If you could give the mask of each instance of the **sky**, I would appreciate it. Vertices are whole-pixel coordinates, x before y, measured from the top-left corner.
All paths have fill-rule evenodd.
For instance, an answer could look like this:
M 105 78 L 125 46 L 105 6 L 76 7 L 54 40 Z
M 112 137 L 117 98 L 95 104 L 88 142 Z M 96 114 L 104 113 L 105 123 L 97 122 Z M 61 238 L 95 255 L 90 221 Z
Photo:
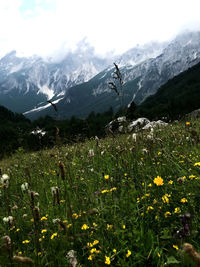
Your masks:
M 119 54 L 139 44 L 141 45 L 153 41 L 165 41 L 173 38 L 179 33 L 185 30 L 200 30 L 200 0 L 0 0 L 0 57 L 15 49 L 19 55 L 26 56 L 30 56 L 34 54 L 45 57 L 54 56 L 59 56 L 77 48 L 78 44 L 83 39 L 95 48 L 95 52 L 100 55 L 105 55 L 110 53 Z

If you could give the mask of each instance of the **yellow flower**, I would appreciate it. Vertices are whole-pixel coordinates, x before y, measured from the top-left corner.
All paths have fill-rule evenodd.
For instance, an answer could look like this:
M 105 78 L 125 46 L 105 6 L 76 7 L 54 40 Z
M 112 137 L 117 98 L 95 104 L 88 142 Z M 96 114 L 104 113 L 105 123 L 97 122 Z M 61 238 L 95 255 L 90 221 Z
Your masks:
M 116 189 L 118 188 L 114 187 L 110 189 L 110 192 L 118 190 Z
M 22 255 L 22 251 L 19 251 L 18 254 L 19 256 Z
M 174 213 L 181 213 L 181 211 L 179 207 L 176 207 L 174 211 Z
M 147 211 L 155 209 L 151 206 L 148 206 L 147 209 Z
M 19 227 L 18 229 L 17 227 L 16 232 L 20 231 Z
M 48 231 L 46 229 L 42 229 L 41 232 L 42 233 L 46 233 Z
M 165 217 L 166 218 L 172 214 L 168 211 L 167 212 L 166 211 L 164 215 Z
M 185 198 L 183 198 L 179 201 L 182 203 L 185 203 L 189 201 Z
M 186 125 L 189 126 L 190 124 L 190 122 L 186 122 Z
M 105 189 L 106 190 L 102 190 L 101 193 L 103 194 L 109 192 L 109 190 Z
M 196 162 L 195 164 L 194 162 L 194 166 L 200 166 L 200 162 Z
M 105 256 L 105 264 L 110 265 L 111 261 L 110 262 L 110 257 Z
M 173 245 L 173 249 L 174 247 L 177 251 L 179 249 L 177 245 Z
M 152 187 L 152 184 L 151 183 L 147 186 Z
M 113 249 L 113 252 L 116 253 L 118 251 L 115 249 Z
M 127 258 L 131 255 L 131 251 L 129 250 L 128 249 L 126 256 Z
M 124 176 L 127 176 L 127 173 L 124 173 Z
M 107 230 L 108 230 L 112 229 L 113 225 L 111 225 L 107 224 Z
M 189 178 L 192 179 L 196 177 L 195 175 L 190 175 Z
M 55 239 L 53 238 L 55 237 L 59 234 L 55 233 L 51 235 L 51 239 Z
M 171 180 L 167 182 L 169 183 L 167 184 L 173 184 L 173 181 Z
M 73 218 L 78 219 L 79 215 L 75 213 L 73 213 L 72 216 Z
M 157 176 L 154 180 L 153 182 L 158 186 L 162 186 L 164 183 L 163 184 L 163 179 L 159 176 Z
M 89 255 L 88 260 L 92 261 L 93 258 L 92 255 Z
M 39 256 L 43 253 L 40 252 L 38 252 L 38 256 Z
M 94 240 L 94 242 L 92 244 L 93 246 L 99 243 L 99 241 L 98 240 Z
M 86 230 L 89 229 L 89 225 L 88 227 L 87 224 L 83 224 L 81 228 L 82 230 Z
M 109 179 L 109 175 L 104 175 L 104 177 L 107 181 Z
M 121 227 L 124 229 L 126 229 L 126 226 L 124 225 Z
M 160 259 L 161 254 L 160 256 L 160 253 L 157 253 L 157 254 Z
M 157 200 L 155 198 L 153 201 L 153 204 L 156 204 L 157 202 Z
M 47 217 L 43 216 L 41 219 L 41 221 L 46 220 L 47 220 Z
M 169 203 L 169 197 L 168 199 L 167 195 L 165 195 L 162 197 L 163 203 L 169 204 L 167 203 Z
M 30 240 L 25 240 L 21 242 L 24 244 L 26 244 L 30 243 Z

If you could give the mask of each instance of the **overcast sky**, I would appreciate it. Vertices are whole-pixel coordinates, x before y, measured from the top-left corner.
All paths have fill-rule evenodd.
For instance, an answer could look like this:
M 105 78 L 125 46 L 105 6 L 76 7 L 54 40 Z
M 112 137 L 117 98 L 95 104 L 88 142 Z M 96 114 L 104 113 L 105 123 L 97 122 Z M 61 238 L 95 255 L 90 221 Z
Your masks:
M 115 53 L 119 53 L 123 52 L 137 44 L 142 44 L 154 40 L 163 41 L 172 38 L 181 31 L 186 29 L 193 30 L 200 30 L 200 0 L 0 0 L 0 57 L 11 50 L 15 50 L 22 55 L 28 56 L 35 54 L 46 56 L 74 49 L 79 41 L 86 37 L 87 42 L 94 46 L 97 53 L 104 54 L 111 51 Z

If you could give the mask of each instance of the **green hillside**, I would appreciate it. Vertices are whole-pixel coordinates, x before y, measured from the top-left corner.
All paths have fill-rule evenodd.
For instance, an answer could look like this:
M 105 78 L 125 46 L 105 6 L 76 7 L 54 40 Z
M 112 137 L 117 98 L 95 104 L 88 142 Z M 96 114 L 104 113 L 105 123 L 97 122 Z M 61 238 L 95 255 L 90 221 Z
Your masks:
M 145 116 L 151 119 L 154 118 L 168 117 L 170 119 L 176 119 L 196 109 L 200 108 L 200 63 L 184 72 L 170 80 L 164 85 L 159 88 L 156 94 L 149 97 L 138 107 L 137 112 L 138 115 Z
M 97 140 L 93 138 L 87 142 L 62 146 L 58 145 L 51 150 L 42 150 L 36 153 L 26 153 L 21 149 L 11 157 L 0 162 L 1 173 L 0 178 L 0 258 L 1 266 L 108 266 L 195 266 L 188 256 L 182 251 L 182 247 L 185 242 L 192 244 L 196 250 L 200 252 L 200 209 L 199 205 L 200 175 L 200 160 L 199 151 L 200 119 L 184 123 L 171 124 L 164 128 L 156 128 L 151 134 L 147 131 L 141 132 L 136 135 L 129 134 Z

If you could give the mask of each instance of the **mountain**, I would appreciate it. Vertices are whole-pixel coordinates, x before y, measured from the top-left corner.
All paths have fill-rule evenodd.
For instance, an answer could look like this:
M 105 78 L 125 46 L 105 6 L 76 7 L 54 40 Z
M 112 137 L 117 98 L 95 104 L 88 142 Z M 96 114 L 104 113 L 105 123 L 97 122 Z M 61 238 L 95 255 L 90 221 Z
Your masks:
M 200 62 L 200 32 L 190 32 L 178 36 L 170 42 L 162 44 L 153 43 L 144 47 L 137 47 L 128 51 L 114 61 L 118 64 L 124 83 L 123 87 L 124 95 L 124 105 L 128 104 L 132 99 L 138 104 L 140 103 L 149 96 L 155 94 L 159 87 L 175 76 Z M 87 82 L 75 86 L 68 89 L 63 99 L 57 103 L 58 112 L 57 116 L 64 117 L 69 117 L 73 115 L 80 117 L 86 117 L 91 111 L 98 112 L 103 112 L 112 106 L 116 111 L 120 106 L 120 102 L 115 92 L 109 88 L 108 83 L 112 81 L 113 83 L 113 75 L 114 67 L 110 66 L 99 73 Z M 37 110 L 29 111 L 26 115 L 30 117 L 39 116 L 46 114 L 50 114 L 55 117 L 55 111 L 51 107 L 43 109 L 41 106 L 41 110 Z
M 183 72 L 169 81 L 158 89 L 155 95 L 150 96 L 142 103 L 138 106 L 136 112 L 136 116 L 141 116 L 148 117 L 149 119 L 166 117 L 173 120 L 182 117 L 182 116 L 200 108 L 200 62 L 194 66 Z
M 94 49 L 83 40 L 79 45 L 75 51 L 67 53 L 65 57 L 56 62 L 51 59 L 47 60 L 34 56 L 27 58 L 17 56 L 15 51 L 12 52 L 0 59 L 0 103 L 13 111 L 20 112 L 30 118 L 36 118 L 47 114 L 59 118 L 68 118 L 74 115 L 78 117 L 87 117 L 90 112 L 103 112 L 112 106 L 116 110 L 121 106 L 118 96 L 109 88 L 108 83 L 113 81 L 113 75 L 114 67 L 110 64 L 111 60 L 118 64 L 124 82 L 123 89 L 124 94 L 123 101 L 123 105 L 127 104 L 132 100 L 139 104 L 150 95 L 155 94 L 159 87 L 175 76 L 196 64 L 200 61 L 200 32 L 190 32 L 180 35 L 170 42 L 162 43 L 153 42 L 142 46 L 137 46 L 116 58 L 104 59 L 95 55 Z M 50 103 L 46 102 L 50 100 L 57 105 L 58 112 L 55 111 Z
M 24 57 L 18 57 L 15 50 L 0 59 L 0 103 L 15 112 L 25 112 L 38 106 L 42 101 L 43 105 L 47 105 L 47 100 L 52 99 L 50 100 L 58 101 L 63 98 L 68 89 L 76 85 L 87 81 L 105 68 L 109 64 L 109 60 L 95 56 L 93 48 L 88 45 L 85 41 L 82 41 L 74 52 L 69 52 L 63 59 L 58 62 L 55 62 L 51 60 L 45 60 L 37 56 L 33 56 L 28 58 Z

